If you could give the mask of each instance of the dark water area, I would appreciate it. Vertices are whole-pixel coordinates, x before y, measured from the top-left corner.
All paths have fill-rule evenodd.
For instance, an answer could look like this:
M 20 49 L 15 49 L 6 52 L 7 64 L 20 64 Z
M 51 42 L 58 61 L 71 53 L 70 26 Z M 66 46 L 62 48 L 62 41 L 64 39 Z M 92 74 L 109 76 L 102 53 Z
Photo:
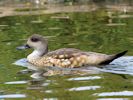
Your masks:
M 25 100 L 89 100 L 129 100 L 133 99 L 133 82 L 132 78 L 133 72 L 133 38 L 133 12 L 127 12 L 127 13 L 115 11 L 109 11 L 104 9 L 100 9 L 94 12 L 78 13 L 63 13 L 40 15 L 12 16 L 0 18 L 0 48 L 1 46 L 0 55 L 0 99 L 4 100 L 5 99 L 10 100 L 12 97 L 16 100 L 20 99 Z M 125 50 L 129 51 L 125 56 L 111 63 L 111 64 L 98 69 L 100 73 L 89 74 L 85 75 L 61 75 L 47 76 L 41 79 L 35 79 L 30 76 L 34 73 L 30 72 L 25 74 L 20 74 L 19 72 L 28 68 L 18 65 L 14 65 L 13 63 L 21 59 L 26 57 L 32 50 L 21 50 L 23 51 L 16 50 L 16 47 L 25 44 L 27 37 L 35 33 L 43 35 L 48 39 L 49 43 L 49 49 L 53 50 L 66 47 L 71 47 L 80 49 L 86 51 L 91 51 L 109 54 L 117 53 Z M 121 17 L 119 16 L 126 16 L 127 17 Z

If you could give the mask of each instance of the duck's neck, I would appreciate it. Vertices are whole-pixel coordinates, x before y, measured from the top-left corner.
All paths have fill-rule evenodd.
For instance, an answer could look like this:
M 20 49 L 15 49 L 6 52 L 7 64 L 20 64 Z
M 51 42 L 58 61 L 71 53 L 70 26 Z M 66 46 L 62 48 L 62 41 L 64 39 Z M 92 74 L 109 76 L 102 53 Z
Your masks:
M 30 60 L 35 60 L 41 57 L 47 53 L 48 52 L 48 48 L 44 49 L 35 50 L 30 54 L 27 56 L 27 59 Z

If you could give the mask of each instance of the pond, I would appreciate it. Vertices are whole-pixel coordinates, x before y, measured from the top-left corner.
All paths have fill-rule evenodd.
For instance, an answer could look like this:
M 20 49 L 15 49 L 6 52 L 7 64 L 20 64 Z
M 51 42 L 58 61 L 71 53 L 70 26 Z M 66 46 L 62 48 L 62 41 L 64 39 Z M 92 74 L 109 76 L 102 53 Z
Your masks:
M 62 13 L 52 14 L 38 15 L 12 16 L 4 17 L 0 18 L 0 48 L 1 46 L 0 55 L 0 99 L 2 100 L 6 99 L 8 100 L 12 99 L 17 100 L 21 99 L 22 100 L 129 100 L 133 99 L 133 55 L 133 26 L 133 12 L 125 12 L 111 11 L 112 15 L 110 16 L 108 10 L 100 9 L 92 12 L 72 13 Z M 81 75 L 57 75 L 44 77 L 40 79 L 35 79 L 31 77 L 32 72 L 26 73 L 20 73 L 20 71 L 28 69 L 19 65 L 12 64 L 21 59 L 26 57 L 32 50 L 17 50 L 16 47 L 25 44 L 27 37 L 35 33 L 40 34 L 46 36 L 49 41 L 49 49 L 53 50 L 61 48 L 68 47 L 76 48 L 87 51 L 99 52 L 109 54 L 117 53 L 126 50 L 130 51 L 127 54 L 127 55 L 115 61 L 111 64 L 100 69 L 100 74 L 99 72 L 91 74 Z M 119 17 L 125 15 L 123 14 L 130 15 L 127 17 Z

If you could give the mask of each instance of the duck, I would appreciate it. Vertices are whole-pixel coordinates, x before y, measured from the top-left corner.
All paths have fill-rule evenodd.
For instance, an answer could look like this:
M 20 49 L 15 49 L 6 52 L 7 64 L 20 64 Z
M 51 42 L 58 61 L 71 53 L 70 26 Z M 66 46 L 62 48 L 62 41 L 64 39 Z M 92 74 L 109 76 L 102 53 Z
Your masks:
M 84 51 L 74 48 L 61 48 L 53 51 L 49 51 L 48 48 L 48 43 L 47 39 L 43 36 L 38 34 L 34 34 L 28 38 L 27 42 L 23 47 L 26 49 L 32 48 L 34 49 L 32 53 L 27 56 L 27 58 L 28 62 L 35 66 L 37 66 L 39 68 L 44 68 L 49 66 L 53 67 L 56 66 L 62 68 L 77 68 L 85 66 L 95 66 L 106 65 L 110 63 L 114 60 L 122 56 L 127 53 L 128 50 L 126 50 L 122 52 L 115 54 L 111 54 L 111 55 L 99 53 L 93 52 Z

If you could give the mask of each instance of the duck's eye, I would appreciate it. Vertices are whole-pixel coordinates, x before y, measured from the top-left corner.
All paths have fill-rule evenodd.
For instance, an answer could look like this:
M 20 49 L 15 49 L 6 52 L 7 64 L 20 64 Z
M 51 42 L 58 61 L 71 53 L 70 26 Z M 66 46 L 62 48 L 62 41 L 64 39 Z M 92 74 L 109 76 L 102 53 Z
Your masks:
M 38 42 L 40 40 L 37 38 L 31 38 L 31 41 L 34 42 Z

